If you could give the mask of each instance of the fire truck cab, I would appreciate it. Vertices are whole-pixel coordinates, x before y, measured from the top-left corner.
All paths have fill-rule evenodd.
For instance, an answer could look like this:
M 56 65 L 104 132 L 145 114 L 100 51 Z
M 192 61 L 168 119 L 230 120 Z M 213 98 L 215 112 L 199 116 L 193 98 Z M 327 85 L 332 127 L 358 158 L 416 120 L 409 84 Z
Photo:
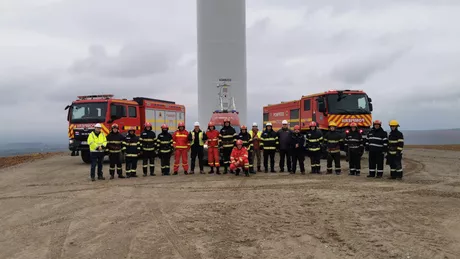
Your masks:
M 328 90 L 330 91 L 303 96 L 297 100 L 268 105 L 263 108 L 263 112 L 264 128 L 267 122 L 272 122 L 274 131 L 282 128 L 282 121 L 287 120 L 290 124 L 291 130 L 296 125 L 301 126 L 301 130 L 304 134 L 309 130 L 309 123 L 313 121 L 317 123 L 319 129 L 326 133 L 330 122 L 335 122 L 337 125 L 337 131 L 345 133 L 349 130 L 350 123 L 355 122 L 365 138 L 372 125 L 372 111 L 373 109 L 372 100 L 363 90 Z
M 114 122 L 119 125 L 119 130 L 121 134 L 126 135 L 129 129 L 134 129 L 138 136 L 143 129 L 143 125 L 147 122 L 152 123 L 152 130 L 159 134 L 161 130 L 161 125 L 165 123 L 170 125 L 173 130 L 179 121 L 185 122 L 185 107 L 174 102 L 143 97 L 136 97 L 132 100 L 122 99 L 115 99 L 112 94 L 104 94 L 102 95 L 95 95 L 77 96 L 79 97 L 64 109 L 68 111 L 67 118 L 69 125 L 68 131 L 69 143 L 69 149 L 71 151 L 71 156 L 79 156 L 79 152 L 84 163 L 91 163 L 90 158 L 89 147 L 87 141 L 88 136 L 94 129 L 95 124 L 99 123 L 102 127 L 102 132 L 107 135 L 110 131 L 111 126 Z M 124 154 L 122 154 L 122 160 L 124 160 Z

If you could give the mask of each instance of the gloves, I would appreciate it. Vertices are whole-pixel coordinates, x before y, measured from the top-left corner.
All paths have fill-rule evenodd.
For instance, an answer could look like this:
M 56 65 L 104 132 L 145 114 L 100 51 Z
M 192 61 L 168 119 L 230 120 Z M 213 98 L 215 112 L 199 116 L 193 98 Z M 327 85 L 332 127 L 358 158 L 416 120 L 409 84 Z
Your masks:
M 369 147 L 367 145 L 365 148 L 365 151 L 369 151 Z

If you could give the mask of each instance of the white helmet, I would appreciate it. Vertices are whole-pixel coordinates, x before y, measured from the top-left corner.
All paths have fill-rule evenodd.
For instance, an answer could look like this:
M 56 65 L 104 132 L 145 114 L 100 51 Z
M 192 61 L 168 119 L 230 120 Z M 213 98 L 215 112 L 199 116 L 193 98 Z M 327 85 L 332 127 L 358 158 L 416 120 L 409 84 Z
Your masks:
M 288 124 L 287 120 L 283 120 L 282 123 L 283 125 L 287 125 Z
M 200 126 L 199 122 L 195 122 L 194 125 L 195 126 Z
M 102 128 L 101 124 L 99 123 L 98 122 L 95 126 L 95 128 Z
M 258 125 L 255 121 L 252 125 L 254 127 L 258 127 Z
M 265 125 L 268 126 L 272 126 L 272 124 L 273 123 L 269 122 Z

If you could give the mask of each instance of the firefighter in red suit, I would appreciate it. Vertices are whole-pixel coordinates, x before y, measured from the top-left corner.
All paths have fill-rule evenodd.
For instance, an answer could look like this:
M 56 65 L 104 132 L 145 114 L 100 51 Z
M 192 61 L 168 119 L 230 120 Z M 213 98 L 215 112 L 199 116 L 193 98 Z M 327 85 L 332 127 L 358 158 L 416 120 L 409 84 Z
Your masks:
M 181 158 L 182 160 L 182 166 L 184 170 L 184 174 L 188 175 L 188 166 L 187 155 L 189 148 L 190 150 L 190 145 L 188 139 L 188 132 L 185 128 L 185 123 L 181 121 L 178 125 L 178 130 L 175 131 L 173 135 L 173 145 L 175 150 L 175 154 L 174 171 L 173 175 L 177 175 L 178 173 Z
M 247 149 L 243 146 L 243 141 L 241 140 L 237 140 L 236 143 L 236 147 L 233 148 L 230 158 L 230 169 L 232 173 L 235 172 L 235 175 L 238 176 L 240 171 L 240 167 L 244 169 L 245 176 L 248 177 L 249 175 L 249 166 L 248 153 Z
M 206 133 L 208 140 L 207 139 L 208 153 L 208 164 L 211 168 L 209 174 L 213 174 L 214 172 L 214 167 L 216 167 L 216 174 L 220 174 L 219 170 L 220 166 L 219 147 L 219 131 L 216 130 L 213 122 L 209 122 L 208 125 L 208 129 Z

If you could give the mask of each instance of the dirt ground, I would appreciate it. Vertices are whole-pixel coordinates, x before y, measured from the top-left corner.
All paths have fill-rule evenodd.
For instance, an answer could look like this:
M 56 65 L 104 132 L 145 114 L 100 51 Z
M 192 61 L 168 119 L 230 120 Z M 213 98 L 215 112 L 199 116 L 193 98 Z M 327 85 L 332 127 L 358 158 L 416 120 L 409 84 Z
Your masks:
M 405 180 L 393 181 L 386 179 L 369 179 L 363 174 L 359 177 L 344 175 L 289 175 L 285 173 L 262 173 L 249 177 L 206 175 L 140 177 L 136 179 L 120 179 L 89 182 L 89 167 L 78 158 L 59 155 L 0 170 L 0 258 L 181 258 L 422 258 L 460 258 L 460 152 L 422 149 L 409 149 L 404 154 Z M 105 163 L 105 177 L 109 166 Z M 368 163 L 364 157 L 363 166 Z M 386 168 L 385 177 L 390 171 Z

